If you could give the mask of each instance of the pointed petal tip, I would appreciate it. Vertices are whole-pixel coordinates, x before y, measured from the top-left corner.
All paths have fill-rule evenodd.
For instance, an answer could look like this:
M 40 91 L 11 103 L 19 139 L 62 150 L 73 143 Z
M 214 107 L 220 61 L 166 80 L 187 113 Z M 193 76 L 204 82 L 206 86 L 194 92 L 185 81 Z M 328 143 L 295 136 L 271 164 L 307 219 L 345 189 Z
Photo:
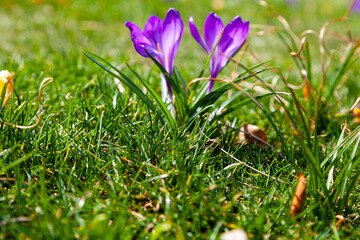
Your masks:
M 250 24 L 249 20 L 245 21 L 243 23 L 243 30 L 246 35 L 248 34 L 249 30 Z
M 129 27 L 129 26 L 131 22 L 127 21 L 126 23 L 125 21 L 125 26 L 128 27 Z
M 129 21 L 126 21 L 125 24 L 125 26 L 130 26 L 135 24 Z
M 180 13 L 179 12 L 179 11 L 172 8 L 170 8 L 166 15 L 164 20 L 164 24 L 169 21 L 174 21 L 174 20 L 179 22 L 179 23 L 183 24 Z
M 208 23 L 215 24 L 213 25 L 218 25 L 223 27 L 223 23 L 222 20 L 216 13 L 212 12 L 207 16 L 207 18 L 205 20 L 205 26 Z M 205 31 L 207 31 L 206 29 Z
M 231 20 L 229 24 L 234 22 L 238 22 L 244 25 L 244 26 L 249 25 L 249 20 L 243 21 L 241 17 L 242 16 L 237 15 L 239 16 L 237 16 Z
M 169 8 L 168 12 L 167 13 L 167 14 L 172 13 L 170 14 L 175 14 L 180 16 L 180 15 L 179 11 L 173 8 Z
M 230 21 L 230 23 L 225 26 L 225 32 L 236 32 L 240 30 L 245 37 L 246 38 L 247 33 L 248 35 L 249 27 L 249 22 L 248 20 L 244 21 L 243 22 L 240 16 L 236 16 L 235 18 Z
M 131 31 L 135 28 L 133 27 L 138 28 L 139 28 L 137 25 L 131 22 L 127 21 L 125 24 L 125 26 Z
M 221 21 L 222 22 L 221 18 L 216 14 L 217 13 L 212 12 L 206 17 L 209 18 L 216 18 L 216 19 Z
M 242 23 L 249 28 L 250 23 L 249 20 L 247 20 Z
M 218 15 L 213 12 L 211 12 L 207 17 L 205 20 L 204 25 L 204 38 L 207 45 L 207 49 L 208 49 L 210 53 L 215 46 L 223 31 L 224 27 L 223 23 L 221 19 Z
M 189 22 L 189 28 L 191 33 L 194 38 L 204 49 L 208 54 L 208 49 L 199 32 L 194 21 L 193 17 L 191 16 L 190 15 Z
M 234 17 L 231 21 L 231 22 L 235 21 L 239 21 L 243 22 L 241 16 L 238 15 Z

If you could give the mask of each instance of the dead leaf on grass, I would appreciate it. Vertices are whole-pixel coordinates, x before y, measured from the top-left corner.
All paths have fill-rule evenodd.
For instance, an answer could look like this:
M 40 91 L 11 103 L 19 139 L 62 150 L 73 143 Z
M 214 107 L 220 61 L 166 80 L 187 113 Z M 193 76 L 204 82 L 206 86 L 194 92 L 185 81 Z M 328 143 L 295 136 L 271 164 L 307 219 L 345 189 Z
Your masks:
M 241 143 L 247 141 L 247 143 L 251 144 L 255 143 L 260 144 L 265 144 L 263 143 L 267 141 L 267 138 L 265 134 L 258 126 L 249 124 L 244 124 L 240 129 L 239 138 L 241 139 L 239 139 Z
M 302 173 L 299 173 L 299 177 L 297 186 L 290 210 L 290 214 L 292 218 L 293 218 L 303 210 L 304 205 L 306 197 L 306 189 L 307 181 Z

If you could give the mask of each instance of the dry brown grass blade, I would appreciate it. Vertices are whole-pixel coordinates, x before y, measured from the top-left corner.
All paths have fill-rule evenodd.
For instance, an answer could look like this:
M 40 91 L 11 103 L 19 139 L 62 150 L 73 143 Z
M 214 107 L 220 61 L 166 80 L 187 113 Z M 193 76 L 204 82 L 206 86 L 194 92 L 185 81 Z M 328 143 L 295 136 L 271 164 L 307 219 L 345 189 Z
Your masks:
M 352 1 L 348 8 L 346 13 L 345 13 L 344 17 L 347 17 L 350 13 L 356 1 L 357 0 L 352 0 Z
M 302 173 L 299 173 L 299 177 L 298 182 L 295 193 L 290 210 L 290 214 L 292 218 L 293 218 L 300 213 L 303 209 L 305 203 L 306 195 L 306 189 L 307 181 Z
M 281 28 L 280 27 L 264 25 L 251 24 L 250 27 L 250 29 L 264 29 L 260 31 L 251 31 L 250 34 L 252 35 L 261 36 L 270 33 L 276 32 L 281 30 Z
M 346 21 L 355 2 L 355 0 L 353 0 L 343 17 L 333 19 L 325 23 L 320 30 L 319 37 L 320 50 L 321 58 L 321 68 L 322 76 L 319 90 L 320 90 L 318 95 L 319 97 L 319 103 L 321 102 L 320 100 L 324 86 L 326 72 L 325 61 L 325 52 L 328 52 L 331 58 L 331 55 L 326 46 L 324 39 L 325 33 L 327 28 L 330 23 L 342 21 L 344 23 L 346 30 L 347 28 L 348 36 L 351 36 L 349 27 L 345 21 Z
M 309 115 L 305 109 L 302 105 L 300 101 L 299 102 L 293 90 L 299 89 L 303 88 L 306 84 L 306 80 L 308 79 L 303 79 L 303 80 L 299 86 L 293 85 L 288 83 L 287 79 L 288 78 L 284 76 L 280 70 L 270 66 L 266 64 L 264 64 L 265 67 L 271 71 L 275 72 L 282 80 L 287 87 L 291 92 L 291 94 L 293 97 L 299 110 L 298 113 L 299 114 L 298 118 L 300 118 L 300 113 L 301 115 L 300 109 L 310 121 L 314 121 L 313 120 Z M 251 54 L 257 61 L 261 62 L 252 51 Z M 301 135 L 302 136 L 298 130 L 297 129 L 297 125 L 292 126 L 296 129 L 297 135 Z M 281 102 L 285 104 L 284 99 L 280 98 Z M 275 95 L 275 97 L 279 97 L 279 95 Z M 286 111 L 282 111 L 285 112 L 286 114 Z M 284 108 L 286 107 L 284 106 L 283 106 Z
M 43 80 L 40 86 L 38 100 L 39 110 L 39 114 L 36 123 L 32 125 L 28 126 L 23 126 L 15 124 L 8 123 L 6 122 L 2 122 L 6 125 L 8 125 L 16 128 L 23 129 L 30 129 L 37 126 L 40 122 L 42 114 L 41 106 L 40 99 L 41 101 L 42 89 L 44 88 L 48 85 L 53 81 L 53 79 L 52 77 L 48 77 Z M 21 108 L 22 104 L 20 107 Z
M 268 8 L 276 17 L 281 23 L 287 31 L 289 34 L 293 39 L 295 41 L 299 43 L 300 41 L 300 40 L 296 35 L 291 29 L 289 24 L 284 17 L 283 17 L 273 9 L 271 7 L 267 2 L 262 0 L 263 1 L 259 1 L 259 4 L 264 7 Z
M 290 56 L 291 55 L 295 57 L 297 57 L 303 60 L 304 59 L 300 56 L 300 52 L 301 53 L 305 43 L 306 43 L 307 39 L 306 37 L 303 37 L 300 42 L 300 44 L 299 48 L 297 52 L 290 52 Z

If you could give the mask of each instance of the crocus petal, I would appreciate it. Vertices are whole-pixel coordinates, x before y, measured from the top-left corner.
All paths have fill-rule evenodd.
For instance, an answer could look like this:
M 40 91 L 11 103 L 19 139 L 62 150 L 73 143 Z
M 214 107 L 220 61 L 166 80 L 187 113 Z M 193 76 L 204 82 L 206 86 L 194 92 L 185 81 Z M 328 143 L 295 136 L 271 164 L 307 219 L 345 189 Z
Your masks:
M 249 21 L 242 22 L 241 16 L 237 16 L 225 27 L 223 35 L 218 45 L 218 50 L 223 53 L 231 57 L 237 52 L 244 43 L 247 37 L 249 30 Z
M 204 28 L 204 33 L 205 41 L 208 47 L 208 54 L 210 54 L 215 46 L 220 37 L 224 27 L 222 21 L 218 15 L 212 12 L 208 15 L 208 16 L 205 21 Z
M 217 63 L 214 70 L 220 72 L 223 67 L 227 64 L 230 58 L 234 56 L 244 43 L 247 37 L 249 29 L 249 21 L 242 22 L 241 17 L 237 16 L 225 27 L 223 35 L 218 45 L 217 50 L 218 54 L 216 59 Z
M 355 0 L 355 2 L 352 8 L 352 11 L 357 12 L 359 13 L 360 11 L 360 0 Z
M 210 60 L 210 66 L 211 78 L 216 78 L 217 76 L 230 59 L 241 47 L 244 43 L 247 37 L 249 29 L 249 21 L 243 22 L 240 16 L 235 17 L 225 28 L 219 16 L 212 12 L 211 12 L 206 19 L 204 25 L 204 32 L 205 44 L 201 37 L 192 17 L 190 17 L 189 22 L 190 31 L 197 42 L 207 51 L 208 55 L 212 53 L 218 41 L 219 42 Z M 211 91 L 214 81 L 211 80 L 208 89 L 208 93 Z
M 193 17 L 191 16 L 189 19 L 189 25 L 190 31 L 195 40 L 203 47 L 206 52 L 208 52 L 208 51 L 207 47 L 200 34 L 195 24 Z
M 247 37 L 249 30 L 249 21 L 243 22 L 240 16 L 236 16 L 228 25 L 226 25 L 223 31 L 223 35 L 220 34 L 221 38 L 215 51 L 210 61 L 211 78 L 216 78 L 217 76 L 225 66 L 229 62 L 230 58 L 234 56 L 244 43 Z M 209 86 L 208 93 L 211 91 L 213 85 L 213 81 L 211 81 Z M 217 31 L 221 30 L 219 26 Z
M 153 46 L 156 46 L 161 43 L 161 34 L 162 30 L 163 22 L 159 17 L 155 16 L 151 16 L 145 25 L 144 30 L 144 34 L 151 42 Z
M 128 27 L 131 33 L 131 38 L 134 44 L 134 46 L 136 50 L 140 55 L 144 57 L 149 57 L 144 49 L 146 49 L 153 57 L 160 55 L 160 54 L 157 49 L 151 42 L 144 34 L 142 30 L 135 24 L 130 22 L 126 22 L 125 26 Z
M 165 59 L 165 69 L 169 72 L 170 76 L 172 73 L 174 62 L 178 49 L 183 31 L 184 26 L 179 13 L 177 10 L 171 8 L 168 12 L 165 18 L 163 23 L 162 36 L 162 47 L 160 44 L 160 47 Z
M 221 69 L 221 64 L 219 60 L 220 57 L 221 59 L 221 56 L 220 56 L 216 53 L 215 52 L 210 60 L 210 68 L 211 76 L 209 77 L 214 78 L 216 78 L 219 73 L 220 73 Z

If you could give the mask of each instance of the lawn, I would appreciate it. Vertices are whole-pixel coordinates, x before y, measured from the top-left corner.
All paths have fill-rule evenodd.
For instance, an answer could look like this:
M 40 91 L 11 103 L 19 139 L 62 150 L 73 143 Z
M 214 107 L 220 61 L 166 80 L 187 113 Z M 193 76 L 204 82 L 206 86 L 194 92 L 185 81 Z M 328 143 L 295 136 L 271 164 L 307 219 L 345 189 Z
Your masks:
M 0 69 L 14 73 L 12 95 L 7 99 L 5 89 L 0 97 L 0 186 L 0 239 L 220 239 L 223 233 L 242 228 L 250 239 L 360 239 L 360 150 L 360 105 L 354 105 L 360 94 L 360 24 L 360 13 L 348 10 L 351 2 L 344 0 L 263 1 L 245 0 L 135 0 L 131 1 L 49 0 L 2 0 L 0 4 Z M 206 94 L 210 57 L 193 38 L 189 28 L 189 19 L 191 15 L 202 35 L 205 18 L 213 11 L 222 19 L 225 25 L 238 15 L 250 22 L 250 31 L 245 44 L 218 75 L 211 93 Z M 170 7 L 178 10 L 185 26 L 171 78 L 151 58 L 145 58 L 137 53 L 125 23 L 129 20 L 142 28 L 152 14 L 164 19 Z M 161 81 L 164 75 L 170 79 L 175 98 L 174 104 L 161 102 Z M 257 125 L 263 132 L 262 141 L 251 141 L 244 124 Z M 296 212 L 289 211 L 298 197 L 301 201 Z M 301 172 L 306 180 L 299 180 Z

